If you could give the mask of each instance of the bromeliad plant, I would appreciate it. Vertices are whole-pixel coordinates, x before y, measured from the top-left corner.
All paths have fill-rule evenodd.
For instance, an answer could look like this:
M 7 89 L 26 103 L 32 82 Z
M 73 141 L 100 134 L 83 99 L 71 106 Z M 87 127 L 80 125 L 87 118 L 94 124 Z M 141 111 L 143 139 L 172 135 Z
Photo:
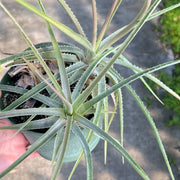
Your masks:
M 65 1 L 66 0 L 57 0 L 65 10 L 77 29 L 77 33 L 65 25 L 48 16 L 41 1 L 42 0 L 38 0 L 40 10 L 23 0 L 14 0 L 36 14 L 45 20 L 51 38 L 51 42 L 34 45 L 21 27 L 4 5 L 0 2 L 1 7 L 14 22 L 30 47 L 23 52 L 6 58 L 1 60 L 0 64 L 16 68 L 13 72 L 18 73 L 24 70 L 30 74 L 35 83 L 29 90 L 0 83 L 0 90 L 20 94 L 20 97 L 0 111 L 0 118 L 9 118 L 23 116 L 31 116 L 23 123 L 1 128 L 1 130 L 6 129 L 17 129 L 25 134 L 35 129 L 47 129 L 31 146 L 23 155 L 3 172 L 0 175 L 2 177 L 12 170 L 28 156 L 35 151 L 42 149 L 53 136 L 55 140 L 52 145 L 53 153 L 50 157 L 54 165 L 54 169 L 52 175 L 52 179 L 56 179 L 63 163 L 72 137 L 76 137 L 82 146 L 82 151 L 77 150 L 79 157 L 76 157 L 77 160 L 73 170 L 69 177 L 69 180 L 84 153 L 86 159 L 87 175 L 88 180 L 93 178 L 91 151 L 94 147 L 91 147 L 90 143 L 94 137 L 94 134 L 104 140 L 105 144 L 105 152 L 107 147 L 107 142 L 113 146 L 144 179 L 149 179 L 148 175 L 143 171 L 141 167 L 137 164 L 123 147 L 123 101 L 121 88 L 125 87 L 135 99 L 145 115 L 154 133 L 172 179 L 174 178 L 164 147 L 153 120 L 145 106 L 137 94 L 129 84 L 137 79 L 141 79 L 154 95 L 155 95 L 143 78 L 145 76 L 153 81 L 180 100 L 180 97 L 168 87 L 155 77 L 150 74 L 161 69 L 175 64 L 180 63 L 180 60 L 175 61 L 162 64 L 143 70 L 129 62 L 127 58 L 122 54 L 134 38 L 144 24 L 148 21 L 180 5 L 179 3 L 156 13 L 153 12 L 162 0 L 155 0 L 151 6 L 151 0 L 144 0 L 144 4 L 139 13 L 132 22 L 104 38 L 107 30 L 113 18 L 121 3 L 121 0 L 114 0 L 112 6 L 98 35 L 97 32 L 97 16 L 96 1 L 92 0 L 93 27 L 92 28 L 92 42 L 88 40 L 78 20 Z M 120 112 L 120 141 L 109 135 L 108 131 L 115 113 L 118 108 Z M 81 49 L 73 45 L 66 43 L 58 43 L 50 26 L 53 25 L 80 45 Z M 125 79 L 113 68 L 113 64 L 130 68 L 135 74 Z M 30 99 L 34 99 L 42 103 L 39 108 L 17 109 L 21 105 Z M 114 104 L 113 112 L 108 112 L 108 96 L 112 96 Z M 126 37 L 124 41 L 117 45 L 117 43 L 122 37 Z M 41 94 L 43 89 L 47 92 L 48 96 Z M 101 115 L 104 115 L 103 126 L 102 130 Z M 54 72 L 50 64 L 55 65 L 56 69 Z M 87 133 L 83 132 L 88 129 Z M 35 117 L 36 121 L 32 121 Z M 109 80 L 109 85 L 106 84 Z M 110 114 L 110 119 L 107 118 Z

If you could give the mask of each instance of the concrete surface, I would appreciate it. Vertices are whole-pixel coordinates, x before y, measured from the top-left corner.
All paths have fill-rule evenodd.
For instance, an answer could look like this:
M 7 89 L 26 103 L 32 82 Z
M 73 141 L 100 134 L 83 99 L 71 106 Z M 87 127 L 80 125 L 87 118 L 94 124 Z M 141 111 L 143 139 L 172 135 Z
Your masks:
M 126 149 L 139 165 L 141 165 L 152 180 L 170 180 L 165 163 L 147 120 L 136 103 L 127 91 L 123 88 L 124 110 L 124 143 Z M 151 21 L 146 24 L 124 53 L 132 62 L 144 68 L 149 67 L 164 62 L 169 61 L 173 59 L 172 52 L 165 49 L 159 41 L 159 37 L 155 30 L 155 21 Z M 176 162 L 173 168 L 176 179 L 180 179 L 180 130 L 175 127 L 166 127 L 163 123 L 169 116 L 171 112 L 165 110 L 161 104 L 145 89 L 140 81 L 131 84 L 140 97 L 149 97 L 153 102 L 149 110 L 156 124 L 168 154 L 171 154 L 173 158 Z M 108 146 L 108 153 L 107 164 L 104 166 L 103 157 L 103 142 L 101 141 L 93 152 L 94 180 L 140 180 L 141 178 L 128 163 L 122 164 L 121 158 L 114 149 Z M 50 40 L 44 21 L 10 0 L 3 1 L 7 7 L 15 16 L 18 21 L 25 30 L 33 42 L 37 43 Z M 51 173 L 50 162 L 40 157 L 38 158 L 29 160 L 24 162 L 11 173 L 4 177 L 3 180 L 48 180 Z M 27 47 L 25 42 L 13 24 L 0 8 L 0 58 L 6 57 L 3 53 L 13 53 L 20 52 Z M 143 0 L 124 0 L 110 28 L 109 33 L 129 22 L 137 13 L 142 5 Z M 91 38 L 91 17 L 90 19 L 91 10 L 90 1 L 84 0 L 68 0 L 68 3 L 75 12 L 89 38 Z M 56 1 L 49 0 L 45 3 L 48 13 L 67 25 L 73 27 L 70 19 L 65 16 L 65 12 L 58 6 Z M 107 0 L 97 0 L 99 22 L 101 26 L 112 1 Z M 72 180 L 82 180 L 86 179 L 85 162 L 84 158 L 75 173 Z M 73 163 L 64 164 L 58 180 L 66 180 L 70 171 L 73 166 Z M 116 119 L 112 124 L 110 132 L 113 136 L 119 138 L 119 130 L 118 113 Z M 123 76 L 127 77 L 132 72 L 124 68 L 117 69 Z M 68 41 L 68 39 L 55 29 L 56 35 L 59 41 Z M 28 0 L 34 4 L 36 1 Z M 158 93 L 161 97 L 162 90 Z

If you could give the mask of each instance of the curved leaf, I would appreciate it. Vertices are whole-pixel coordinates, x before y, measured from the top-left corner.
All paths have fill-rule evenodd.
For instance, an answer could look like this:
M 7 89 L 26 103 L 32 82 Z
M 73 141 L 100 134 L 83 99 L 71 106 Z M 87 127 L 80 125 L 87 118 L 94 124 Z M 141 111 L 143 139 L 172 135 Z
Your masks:
M 86 160 L 87 176 L 87 180 L 92 180 L 93 178 L 93 173 L 92 162 L 91 153 L 87 142 L 79 127 L 74 123 L 73 122 L 72 128 L 72 132 L 78 137 L 81 142 L 84 152 Z
M 154 72 L 167 67 L 172 65 L 180 63 L 180 60 L 176 60 L 178 61 L 174 61 L 161 64 L 145 70 L 135 74 L 136 75 L 133 75 L 125 79 L 118 84 L 115 85 L 110 88 L 103 93 L 97 96 L 91 100 L 90 100 L 79 107 L 80 109 L 81 107 L 80 114 L 83 113 L 95 104 L 104 98 L 108 96 L 113 92 L 117 90 L 119 88 L 121 88 L 130 83 L 136 80 L 146 74 Z M 82 92 L 81 97 L 83 94 Z M 83 101 L 83 99 L 80 100 Z
M 65 117 L 64 110 L 65 109 L 57 108 L 30 108 L 28 109 L 23 109 L 13 110 L 2 112 L 0 112 L 0 119 L 14 117 L 20 116 L 35 115 L 39 115 L 56 116 L 60 116 L 61 118 Z
M 170 6 L 164 9 L 154 13 L 152 15 L 151 14 L 147 20 L 148 21 L 159 16 L 164 14 L 165 13 L 170 11 L 178 7 L 180 7 L 180 3 L 177 3 L 177 4 Z
M 65 62 L 62 55 L 61 48 L 59 48 L 59 46 L 55 36 L 51 27 L 50 23 L 46 20 L 46 24 L 50 35 L 54 51 L 54 52 L 57 62 L 60 75 L 61 83 L 63 92 L 66 98 L 70 103 L 71 101 L 71 96 L 69 82 L 66 71 L 65 66 Z M 41 0 L 38 1 L 42 11 L 44 14 L 45 16 L 46 14 L 46 13 Z
M 0 5 L 6 13 L 14 23 L 19 30 L 25 40 L 32 50 L 42 66 L 44 70 L 48 76 L 51 80 L 55 87 L 59 92 L 63 97 L 64 95 L 60 86 L 56 80 L 55 79 L 51 71 L 47 65 L 38 51 L 31 41 L 22 28 L 18 23 L 14 17 L 12 15 L 1 2 Z
M 103 139 L 107 141 L 120 153 L 124 156 L 124 157 L 129 163 L 139 174 L 139 175 L 143 177 L 143 179 L 148 180 L 150 180 L 146 173 L 143 171 L 141 167 L 137 164 L 136 163 L 123 147 L 121 145 L 118 141 L 111 136 L 106 133 L 101 129 L 97 126 L 92 123 L 92 122 L 81 116 L 77 115 L 75 116 L 75 120 L 81 124 L 89 129 L 93 130 L 95 133 Z
M 159 134 L 155 124 L 152 117 L 151 116 L 146 107 L 140 98 L 130 85 L 126 85 L 126 87 L 127 89 L 134 98 L 143 112 L 147 119 L 153 131 L 157 141 L 160 149 L 164 158 L 166 164 L 170 174 L 171 178 L 174 180 L 174 176 L 169 162 L 167 156 L 166 152 Z M 118 71 L 117 73 L 114 69 L 111 69 L 113 74 L 115 77 L 116 78 L 120 81 L 124 80 L 123 79 L 119 74 Z
M 77 62 L 78 60 L 82 60 L 86 57 L 84 57 L 84 52 L 79 48 L 71 44 L 67 43 L 58 42 L 58 45 L 61 50 L 62 55 L 65 60 L 69 62 Z M 0 64 L 3 64 L 12 61 L 14 61 L 14 63 L 10 63 L 10 64 L 19 63 L 24 61 L 23 58 L 24 58 L 27 60 L 37 60 L 37 58 L 34 54 L 34 52 L 30 49 L 32 48 L 29 48 L 24 51 L 20 53 L 18 53 L 14 55 L 9 56 L 0 60 Z M 43 58 L 45 60 L 55 60 L 55 56 L 53 47 L 51 42 L 45 42 L 41 43 L 34 45 L 35 47 Z
M 65 10 L 69 16 L 76 27 L 78 31 L 82 36 L 86 37 L 86 36 L 83 30 L 81 25 L 80 24 L 78 20 L 69 6 L 64 0 L 58 0 L 59 2 Z
M 62 149 L 60 155 L 57 159 L 57 161 L 51 177 L 52 180 L 56 179 L 61 169 L 63 163 L 63 159 L 65 154 L 68 142 L 71 130 L 72 122 L 73 118 L 72 120 L 72 116 L 68 116 L 65 118 L 67 118 L 65 131 L 62 144 Z
M 51 127 L 59 118 L 58 116 L 53 116 L 46 118 L 42 119 L 29 122 L 23 129 L 24 130 L 29 130 L 42 129 Z M 15 124 L 8 126 L 4 126 L 0 127 L 0 130 L 13 129 L 17 129 L 21 128 L 24 124 L 25 123 L 18 123 L 20 124 Z
M 80 44 L 87 49 L 91 50 L 91 45 L 87 39 L 86 39 L 82 36 L 76 33 L 71 29 L 63 24 L 50 17 L 46 15 L 42 12 L 28 3 L 23 0 L 14 0 L 17 2 L 28 9 L 36 14 L 46 20 L 50 23 L 52 24 L 68 36 Z
M 172 95 L 176 98 L 180 100 L 180 96 L 166 85 L 161 81 L 155 77 L 150 74 L 146 74 L 145 76 L 156 83 L 157 84 Z M 120 57 L 124 62 L 117 60 L 116 63 L 124 66 L 127 67 L 131 68 L 131 69 L 136 71 L 137 72 L 141 72 L 144 70 L 139 67 L 134 65 L 129 61 L 125 58 L 126 57 L 121 55 Z M 180 61 L 177 60 L 177 63 L 180 63 Z
M 97 106 L 94 114 L 93 123 L 97 125 L 98 125 L 100 117 L 102 116 L 103 102 L 104 101 L 101 101 L 97 103 Z M 70 180 L 79 163 L 80 163 L 80 161 L 83 155 L 83 151 L 82 150 L 77 160 L 76 161 L 76 162 L 68 178 L 68 180 Z M 98 84 L 98 92 L 100 93 L 104 91 L 105 91 L 105 78 L 102 78 L 100 82 Z M 87 142 L 91 142 L 90 141 L 94 133 L 92 132 L 94 131 L 90 131 L 88 134 L 87 139 L 86 138 Z
M 48 105 L 50 107 L 59 107 L 63 104 L 59 101 L 57 101 L 51 98 L 44 95 L 37 93 L 41 90 L 38 88 L 40 88 L 42 84 L 38 86 L 38 85 L 32 89 L 30 90 L 25 90 L 25 89 L 13 86 L 0 84 L 0 90 L 2 90 L 8 92 L 13 92 L 19 94 L 23 94 L 18 99 L 14 101 L 7 107 L 3 110 L 8 110 L 13 109 L 20 105 L 26 101 L 31 98 L 35 99 L 43 103 L 44 104 Z
M 66 121 L 65 120 L 63 121 L 58 121 L 44 134 L 34 143 L 31 146 L 26 152 L 5 170 L 1 173 L 0 174 L 0 178 L 4 177 L 4 176 L 12 170 L 18 165 L 26 158 L 31 154 L 37 150 L 44 144 L 49 140 L 55 135 L 57 131 L 63 127 Z

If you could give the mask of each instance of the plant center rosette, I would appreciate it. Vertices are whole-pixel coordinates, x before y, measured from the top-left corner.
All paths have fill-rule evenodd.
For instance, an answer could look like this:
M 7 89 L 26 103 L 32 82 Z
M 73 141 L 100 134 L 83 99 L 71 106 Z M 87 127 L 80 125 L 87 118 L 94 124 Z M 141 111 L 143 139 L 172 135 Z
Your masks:
M 64 119 L 66 120 L 64 116 L 54 114 L 50 115 L 46 113 L 41 113 L 39 114 L 35 112 L 37 109 L 41 109 L 49 107 L 58 110 L 58 108 L 62 110 L 64 107 L 62 102 L 47 84 L 41 78 L 37 76 L 25 61 L 27 61 L 32 64 L 41 76 L 47 81 L 51 83 L 44 69 L 37 59 L 30 48 L 29 48 L 21 53 L 20 53 L 4 59 L 4 61 L 11 62 L 7 64 L 10 68 L 1 80 L 2 96 L 0 100 L 0 107 L 2 111 L 17 109 L 17 112 L 7 119 L 12 123 L 14 129 L 21 129 L 21 131 L 29 141 L 32 144 L 40 140 L 43 134 L 48 133 L 48 129 L 57 121 Z M 68 75 L 68 79 L 70 86 L 71 93 L 72 93 L 81 75 L 87 67 L 87 64 L 83 62 L 84 54 L 82 50 L 73 45 L 65 43 L 58 43 L 65 61 L 65 67 Z M 45 61 L 46 64 L 60 86 L 61 84 L 58 65 L 54 55 L 52 44 L 49 42 L 45 43 L 42 43 L 35 46 Z M 64 162 L 76 161 L 82 150 L 82 146 L 77 136 L 75 136 L 71 131 L 64 158 Z M 56 134 L 50 138 L 37 150 L 40 155 L 49 160 L 52 160 L 53 153 L 57 147 L 55 148 Z M 99 141 L 99 137 L 94 135 L 90 138 L 89 145 L 91 151 L 95 148 Z M 58 133 L 62 134 L 58 140 L 58 142 L 63 142 L 65 128 L 65 124 Z M 95 110 L 91 109 L 92 113 L 89 112 L 83 116 L 92 121 L 94 117 L 93 111 Z M 89 130 L 82 127 L 80 128 L 85 138 L 88 136 Z M 82 90 L 83 91 L 88 85 L 95 75 L 94 73 L 87 81 Z M 27 109 L 27 114 L 18 114 L 21 109 Z M 99 122 L 100 128 L 102 125 L 101 116 Z M 92 95 L 90 95 L 87 100 L 92 99 Z M 31 109 L 33 111 L 29 113 Z

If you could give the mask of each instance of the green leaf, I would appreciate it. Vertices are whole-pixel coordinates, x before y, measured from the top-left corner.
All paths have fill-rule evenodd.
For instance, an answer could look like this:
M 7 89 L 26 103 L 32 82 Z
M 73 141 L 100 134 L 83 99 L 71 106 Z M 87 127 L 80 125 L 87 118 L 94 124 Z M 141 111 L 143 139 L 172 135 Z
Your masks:
M 112 19 L 116 12 L 122 0 L 117 0 L 119 1 L 114 1 L 109 12 L 103 25 L 100 31 L 99 35 L 97 39 L 96 45 L 96 49 L 95 50 L 97 51 L 106 32 Z
M 93 23 L 92 38 L 92 44 L 94 50 L 95 48 L 97 37 L 97 13 L 96 0 L 92 0 L 92 9 Z
M 18 23 L 16 20 L 11 14 L 5 7 L 1 2 L 0 5 L 7 14 L 11 19 L 19 30 L 22 35 L 27 43 L 30 47 L 39 61 L 43 68 L 46 73 L 51 80 L 55 87 L 59 92 L 63 97 L 63 93 L 61 88 L 57 81 L 55 79 L 51 71 L 45 62 L 36 48 L 26 34 L 22 28 Z
M 170 11 L 178 7 L 180 7 L 180 3 L 173 5 L 166 8 L 157 12 L 156 12 L 149 16 L 150 17 L 146 20 L 148 21 L 161 15 L 165 14 L 165 13 Z
M 64 121 L 58 121 L 44 134 L 34 143 L 31 146 L 26 152 L 5 170 L 0 174 L 0 178 L 4 177 L 7 174 L 23 161 L 24 159 L 37 150 L 44 144 L 54 136 L 57 131 L 63 127 L 66 121 L 62 120 Z
M 99 121 L 102 115 L 103 103 L 103 101 L 101 101 L 97 103 L 97 106 L 94 114 L 93 123 L 97 125 L 99 124 Z M 79 163 L 80 163 L 80 161 L 83 155 L 83 151 L 82 150 L 71 172 L 68 178 L 68 180 L 70 180 Z M 105 91 L 105 78 L 102 78 L 100 82 L 98 84 L 98 93 L 100 93 L 104 91 Z M 88 134 L 88 135 L 86 139 L 88 143 L 89 143 L 94 133 L 95 132 L 91 131 Z
M 18 94 L 22 94 L 22 96 L 13 102 L 7 107 L 6 106 L 6 110 L 14 109 L 15 108 L 24 102 L 31 98 L 35 99 L 51 107 L 59 107 L 63 104 L 59 101 L 57 101 L 51 98 L 44 95 L 37 93 L 40 91 L 45 88 L 43 88 L 41 89 L 42 86 L 44 86 L 44 84 L 40 84 L 33 88 L 34 89 L 28 90 L 24 89 L 19 87 L 13 86 L 8 85 L 0 84 L 0 90 L 8 92 L 13 92 Z
M 32 121 L 28 123 L 24 128 L 23 126 L 23 130 L 29 130 L 42 129 L 51 127 L 59 118 L 58 116 L 49 116 L 51 117 L 41 119 L 39 120 Z M 8 126 L 4 126 L 0 127 L 0 130 L 13 129 L 18 129 L 22 127 L 26 122 L 24 123 L 15 124 Z
M 124 26 L 121 28 L 112 33 L 104 39 L 102 40 L 100 45 L 99 48 L 100 49 L 107 44 L 121 32 L 127 27 L 127 26 L 128 25 Z M 110 45 L 109 48 L 111 47 Z
M 145 76 L 153 81 L 165 90 L 175 97 L 180 100 L 180 96 L 166 85 L 161 81 L 155 77 L 150 74 L 146 74 Z M 126 67 L 132 68 L 130 69 L 137 71 L 137 72 L 141 72 L 144 70 L 130 63 L 130 61 L 129 61 L 125 58 L 126 57 L 121 55 L 120 58 L 125 62 L 122 62 L 118 60 L 116 62 L 117 64 L 122 65 Z M 177 61 L 177 65 L 179 63 L 178 59 Z
M 142 101 L 130 85 L 126 85 L 126 87 L 127 89 L 134 98 L 145 115 L 153 131 L 157 141 L 160 149 L 164 158 L 166 164 L 170 174 L 171 178 L 174 179 L 174 174 L 173 176 L 172 170 L 169 163 L 166 152 L 159 134 L 155 124 L 150 114 L 146 108 L 146 107 L 143 103 Z M 123 79 L 119 74 L 118 71 L 117 73 L 114 69 L 111 69 L 113 74 L 115 77 L 116 78 L 120 81 L 124 80 Z
M 121 29 L 121 31 L 117 30 L 119 31 L 116 31 L 116 36 L 114 33 L 115 37 L 114 35 L 112 39 L 112 37 L 110 34 L 111 38 L 108 39 L 111 39 L 107 42 L 109 43 L 106 43 L 104 47 L 101 47 L 103 48 L 98 51 L 102 52 L 103 51 L 116 42 L 126 35 L 128 33 L 135 27 L 145 14 L 147 11 L 151 3 L 151 0 L 145 0 L 143 6 L 136 17 L 126 26 Z M 143 20 L 141 21 L 142 23 L 143 21 Z M 135 31 L 138 32 L 138 31 L 139 30 Z
M 113 92 L 117 90 L 119 88 L 121 88 L 130 83 L 136 80 L 144 75 L 154 72 L 159 70 L 170 66 L 176 64 L 180 63 L 180 60 L 176 60 L 178 61 L 174 61 L 161 64 L 145 70 L 135 74 L 136 75 L 133 75 L 125 79 L 119 83 L 113 86 L 107 90 L 103 93 L 97 96 L 91 100 L 90 100 L 79 107 L 80 108 L 81 108 L 79 112 L 81 113 L 79 114 L 83 113 L 95 104 L 104 98 L 108 96 Z M 84 93 L 80 94 L 83 95 L 83 94 Z
M 120 141 L 123 148 L 124 140 L 124 121 L 123 112 L 124 114 L 123 102 L 122 91 L 123 90 L 119 89 L 115 92 L 115 96 L 117 96 L 117 102 L 119 109 L 119 114 L 120 118 L 119 116 L 120 124 L 120 135 L 121 141 Z M 109 72 L 107 73 L 113 85 L 118 83 L 119 81 L 116 74 L 115 76 L 114 73 L 119 75 L 120 76 L 118 72 L 116 73 L 115 69 L 111 68 Z M 122 155 L 122 161 L 124 164 L 124 159 Z
M 131 65 L 131 69 L 136 73 L 141 71 L 142 69 L 138 67 L 134 65 L 134 67 L 131 63 L 125 56 L 121 55 L 120 58 L 122 60 L 117 59 L 115 63 L 117 64 L 121 64 L 121 60 L 125 61 L 126 62 Z M 142 78 L 140 78 L 143 83 L 146 87 L 158 101 L 162 104 L 164 104 L 160 99 L 155 93 L 152 89 L 144 79 L 145 78 L 140 77 Z M 135 70 L 135 68 L 136 67 L 137 67 L 136 69 L 139 69 L 139 71 Z M 147 76 L 151 76 L 149 73 L 148 75 L 144 75 Z M 129 65 L 128 67 L 130 67 Z
M 137 95 L 132 89 L 130 89 L 130 93 L 132 94 L 134 98 L 137 102 L 145 115 L 148 120 L 149 123 L 153 131 L 157 141 L 160 149 L 165 161 L 167 167 L 169 171 L 170 175 L 173 180 L 175 180 L 171 167 L 169 163 L 167 155 L 161 139 L 155 124 L 151 116 L 145 106 L 141 100 Z
M 4 112 L 0 112 L 0 119 L 12 117 L 22 116 L 33 115 L 40 115 L 55 116 L 65 117 L 64 110 L 65 109 L 57 108 L 30 108 L 28 109 L 22 109 L 7 111 Z
M 59 47 L 58 43 L 51 27 L 48 21 L 46 20 L 47 27 L 51 38 L 52 44 L 54 49 L 54 53 L 58 64 L 60 76 L 63 93 L 64 93 L 66 98 L 70 103 L 71 101 L 71 96 L 69 83 L 67 75 L 65 68 L 65 64 L 64 60 L 62 56 L 61 49 Z M 46 13 L 41 0 L 38 1 L 42 11 L 44 14 L 45 16 L 46 14 Z
M 123 147 L 121 145 L 118 141 L 111 136 L 106 133 L 101 129 L 97 126 L 92 123 L 92 122 L 81 116 L 77 115 L 75 116 L 75 120 L 81 124 L 89 129 L 93 130 L 96 134 L 105 140 L 106 140 L 120 153 L 124 156 L 124 157 L 129 163 L 139 174 L 139 175 L 143 177 L 143 179 L 148 180 L 150 180 L 146 173 L 143 171 L 141 167 L 137 164 L 136 163 Z
M 93 178 L 93 173 L 92 162 L 91 153 L 87 142 L 79 127 L 75 124 L 77 123 L 73 123 L 72 127 L 72 131 L 79 139 L 82 145 L 84 152 L 86 160 L 87 176 L 87 180 L 92 180 Z
M 61 150 L 61 148 L 60 150 L 63 140 L 64 136 L 64 132 L 63 129 L 60 129 L 57 133 L 54 144 L 54 148 L 53 155 L 51 162 L 51 166 L 52 168 L 54 164 L 56 160 L 57 158 L 58 160 L 58 155 L 60 154 Z
M 89 86 L 84 91 L 77 99 L 73 104 L 74 110 L 77 110 L 80 106 L 86 99 L 90 94 L 92 90 L 97 84 L 100 80 L 106 73 L 115 62 L 118 57 L 122 54 L 129 44 L 134 38 L 138 32 L 144 24 L 146 20 L 149 16 L 154 10 L 160 2 L 160 0 L 156 0 L 150 8 L 149 10 L 137 24 L 133 31 L 130 34 L 123 43 L 121 47 L 120 47 L 101 72 Z M 148 0 L 147 0 L 147 5 L 145 2 L 145 7 L 148 6 L 148 3 L 152 1 Z M 142 12 L 143 14 L 143 9 Z
M 65 95 L 60 93 L 64 93 L 60 91 L 61 89 L 55 89 L 58 88 L 58 87 L 55 88 L 52 84 L 47 81 L 39 71 L 33 64 L 28 62 L 28 61 L 25 60 L 25 61 L 28 65 L 29 67 L 35 75 L 47 84 L 50 89 L 57 95 L 67 108 L 66 110 L 68 114 L 72 114 L 73 112 L 72 106 L 70 102 L 63 96 Z M 59 86 L 58 82 L 56 82 L 58 84 Z M 60 87 L 60 88 L 62 87 L 58 86 Z
M 56 27 L 68 36 L 80 44 L 87 49 L 91 50 L 91 45 L 87 39 L 86 39 L 82 36 L 76 33 L 71 29 L 63 24 L 50 17 L 46 15 L 42 12 L 28 3 L 23 0 L 14 0 L 17 2 L 28 9 L 36 14 L 46 20 L 50 23 Z
M 76 61 L 81 60 L 85 59 L 84 54 L 84 52 L 79 48 L 71 44 L 67 43 L 58 42 L 58 45 L 61 50 L 62 55 L 66 62 L 78 62 Z M 24 58 L 27 60 L 37 60 L 37 58 L 34 54 L 34 52 L 30 49 L 32 48 L 29 48 L 24 51 L 20 53 L 18 53 L 14 55 L 9 56 L 0 60 L 0 64 L 3 64 L 9 62 L 8 66 L 9 65 L 13 65 L 17 63 L 20 63 L 24 61 L 23 58 Z M 56 60 L 53 46 L 51 42 L 44 42 L 42 43 L 41 43 L 34 45 L 44 60 Z M 12 61 L 14 62 L 11 62 Z
M 72 96 L 72 100 L 75 101 L 80 94 L 86 82 L 92 73 L 93 71 L 100 62 L 102 58 L 101 56 L 101 58 L 97 58 L 93 61 L 92 62 L 86 70 L 85 72 L 84 70 L 84 72 L 76 85 L 74 90 L 73 91 Z M 87 99 L 87 96 L 86 97 Z
M 123 27 L 120 29 L 119 29 L 116 31 L 112 33 L 101 42 L 100 49 L 107 44 L 109 44 L 110 41 L 114 41 L 111 39 L 113 39 L 119 34 L 121 34 L 122 37 L 123 35 L 122 36 L 123 32 L 122 34 L 123 30 L 125 34 L 126 33 L 125 29 L 126 29 L 128 25 L 127 25 Z M 173 5 L 169 7 L 154 13 L 150 15 L 146 21 L 148 21 L 152 20 L 152 19 L 164 14 L 165 13 L 170 11 L 178 7 L 180 7 L 180 3 Z
M 63 159 L 65 154 L 68 142 L 71 130 L 72 122 L 73 118 L 72 120 L 72 116 L 67 116 L 66 126 L 64 135 L 62 145 L 62 149 L 60 155 L 57 159 L 57 161 L 51 177 L 52 180 L 56 179 L 61 169 L 63 163 Z
M 58 0 L 58 1 L 65 10 L 71 19 L 77 29 L 80 34 L 86 38 L 86 36 L 83 30 L 81 25 L 80 24 L 78 20 L 71 9 L 68 5 L 64 0 Z

